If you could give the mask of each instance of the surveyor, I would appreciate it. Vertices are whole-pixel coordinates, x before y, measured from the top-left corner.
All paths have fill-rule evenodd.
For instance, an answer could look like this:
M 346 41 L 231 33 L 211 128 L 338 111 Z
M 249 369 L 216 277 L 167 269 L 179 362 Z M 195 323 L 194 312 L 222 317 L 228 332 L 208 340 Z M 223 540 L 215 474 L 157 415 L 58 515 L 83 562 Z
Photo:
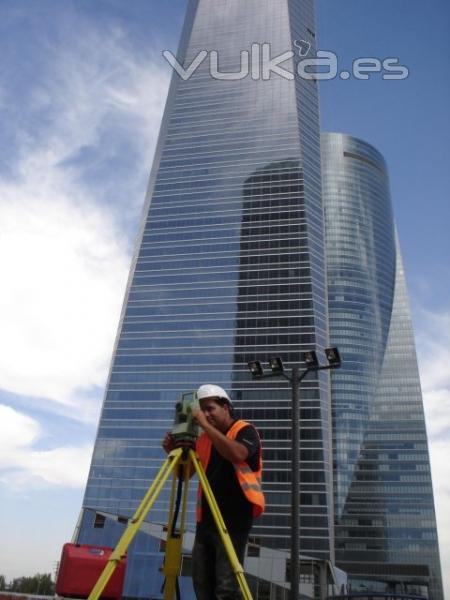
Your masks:
M 199 407 L 192 410 L 193 415 L 203 431 L 196 443 L 196 449 L 223 518 L 239 561 L 243 563 L 246 546 L 253 519 L 261 515 L 265 506 L 264 496 L 261 487 L 262 465 L 262 456 L 260 439 L 256 428 L 249 423 L 235 418 L 232 403 L 226 391 L 215 384 L 203 384 L 197 391 Z M 233 600 L 241 598 L 237 582 L 208 504 L 199 485 L 197 500 L 197 525 L 192 557 L 192 568 L 194 589 L 198 600 Z M 173 448 L 173 438 L 169 432 L 162 443 L 167 453 Z

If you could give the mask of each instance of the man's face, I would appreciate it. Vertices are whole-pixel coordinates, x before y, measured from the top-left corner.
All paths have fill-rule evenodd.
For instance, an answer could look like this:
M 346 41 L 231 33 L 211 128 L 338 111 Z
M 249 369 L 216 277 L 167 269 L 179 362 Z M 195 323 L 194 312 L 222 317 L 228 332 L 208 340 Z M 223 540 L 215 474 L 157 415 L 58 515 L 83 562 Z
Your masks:
M 205 415 L 208 422 L 214 427 L 219 430 L 225 430 L 229 427 L 230 418 L 229 407 L 225 404 L 221 406 L 216 398 L 205 398 L 200 401 L 200 408 Z

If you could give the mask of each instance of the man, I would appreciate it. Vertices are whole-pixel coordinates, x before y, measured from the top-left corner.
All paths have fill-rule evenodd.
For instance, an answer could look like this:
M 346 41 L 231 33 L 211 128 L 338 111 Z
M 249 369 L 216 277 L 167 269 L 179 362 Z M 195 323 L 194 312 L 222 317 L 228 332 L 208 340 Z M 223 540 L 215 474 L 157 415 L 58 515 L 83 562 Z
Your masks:
M 193 415 L 203 430 L 197 441 L 196 449 L 223 518 L 239 561 L 243 563 L 246 546 L 253 519 L 263 513 L 265 505 L 261 485 L 262 462 L 260 441 L 257 431 L 251 424 L 234 418 L 232 405 L 228 394 L 219 386 L 205 383 L 197 391 L 200 408 L 193 409 Z M 192 556 L 193 581 L 197 600 L 233 600 L 241 598 L 237 582 L 207 502 L 199 486 L 197 513 L 197 527 Z M 167 452 L 173 448 L 173 441 L 168 434 L 162 444 Z

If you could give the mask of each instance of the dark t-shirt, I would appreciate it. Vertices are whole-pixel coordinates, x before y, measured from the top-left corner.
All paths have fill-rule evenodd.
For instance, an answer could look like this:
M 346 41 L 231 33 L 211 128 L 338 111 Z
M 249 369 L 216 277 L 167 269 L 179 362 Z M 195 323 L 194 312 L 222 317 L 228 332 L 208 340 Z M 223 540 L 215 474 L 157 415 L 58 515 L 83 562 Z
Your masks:
M 239 531 L 243 532 L 251 530 L 252 520 L 252 505 L 245 496 L 238 481 L 233 464 L 221 456 L 212 445 L 210 459 L 206 471 L 207 477 L 227 528 L 231 532 Z M 249 453 L 246 462 L 253 471 L 257 471 L 259 464 L 260 442 L 258 434 L 252 424 L 242 428 L 234 439 L 245 446 Z M 206 499 L 202 493 L 202 521 L 197 525 L 200 529 L 205 528 L 216 527 Z

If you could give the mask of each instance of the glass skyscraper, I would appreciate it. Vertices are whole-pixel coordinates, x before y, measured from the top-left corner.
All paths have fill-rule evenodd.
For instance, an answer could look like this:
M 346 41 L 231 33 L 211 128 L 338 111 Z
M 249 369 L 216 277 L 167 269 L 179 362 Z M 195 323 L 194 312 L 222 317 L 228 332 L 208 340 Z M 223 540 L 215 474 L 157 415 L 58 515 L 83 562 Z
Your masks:
M 430 469 L 420 383 L 401 255 L 394 226 L 386 164 L 380 153 L 367 143 L 346 135 L 322 134 L 323 197 L 325 212 L 330 331 L 331 343 L 339 347 L 343 360 L 343 367 L 332 374 L 332 383 L 336 564 L 348 573 L 353 591 L 371 589 L 386 592 L 425 594 L 428 581 L 430 597 L 437 600 L 443 597 Z
M 95 511 L 130 516 L 165 459 L 159 443 L 170 426 L 177 395 L 205 383 L 216 383 L 229 390 L 239 414 L 257 425 L 263 440 L 265 464 L 264 486 L 268 508 L 251 532 L 261 545 L 286 550 L 290 543 L 290 389 L 284 380 L 251 381 L 246 364 L 251 358 L 266 362 L 271 354 L 281 355 L 287 367 L 300 364 L 302 351 L 327 346 L 328 337 L 317 82 L 268 72 L 260 68 L 271 58 L 295 51 L 281 66 L 294 74 L 300 57 L 294 42 L 301 39 L 315 49 L 314 0 L 190 0 L 178 55 L 179 62 L 189 67 L 202 51 L 209 53 L 189 80 L 173 75 L 150 179 L 146 207 L 125 300 L 78 531 L 78 542 L 115 545 L 122 524 L 103 518 Z M 333 560 L 331 415 L 328 377 L 320 373 L 309 378 L 302 391 L 301 482 L 301 553 L 313 558 Z M 140 533 L 130 550 L 124 595 L 135 598 L 160 597 L 162 557 L 158 540 Z M 160 497 L 148 519 L 165 523 L 168 491 Z M 233 76 L 248 59 L 252 71 L 247 77 Z M 182 581 L 186 595 L 191 582 Z M 220 72 L 213 75 L 216 58 Z
M 419 382 L 400 256 L 397 249 L 385 162 L 371 146 L 345 136 L 325 135 L 321 155 L 316 81 L 295 76 L 301 45 L 315 52 L 314 0 L 189 0 L 177 61 L 194 72 L 186 80 L 173 73 L 115 347 L 76 541 L 114 546 L 124 528 L 121 517 L 131 516 L 164 461 L 161 440 L 171 426 L 177 396 L 204 383 L 217 383 L 229 391 L 240 416 L 253 422 L 262 434 L 265 467 L 263 483 L 268 509 L 251 531 L 255 541 L 266 549 L 285 550 L 290 547 L 291 392 L 283 378 L 251 381 L 246 362 L 280 355 L 287 369 L 302 362 L 302 351 L 329 347 L 328 311 L 330 315 L 331 340 L 342 352 L 345 367 L 332 375 L 332 405 L 328 374 L 308 374 L 301 389 L 300 554 L 334 563 L 351 574 L 353 585 L 382 585 L 385 574 L 413 583 L 430 579 L 434 600 L 442 598 L 432 492 Z M 163 579 L 159 570 L 164 556 L 158 538 L 141 532 L 129 548 L 125 598 L 160 598 Z M 165 524 L 169 490 L 164 490 L 150 513 L 149 522 Z M 293 76 L 265 70 L 264 65 L 291 50 L 291 55 L 280 65 Z M 182 598 L 193 598 L 190 578 L 181 578 Z M 194 500 L 192 496 L 189 525 L 194 529 Z M 324 166 L 324 205 L 322 201 L 321 160 Z

